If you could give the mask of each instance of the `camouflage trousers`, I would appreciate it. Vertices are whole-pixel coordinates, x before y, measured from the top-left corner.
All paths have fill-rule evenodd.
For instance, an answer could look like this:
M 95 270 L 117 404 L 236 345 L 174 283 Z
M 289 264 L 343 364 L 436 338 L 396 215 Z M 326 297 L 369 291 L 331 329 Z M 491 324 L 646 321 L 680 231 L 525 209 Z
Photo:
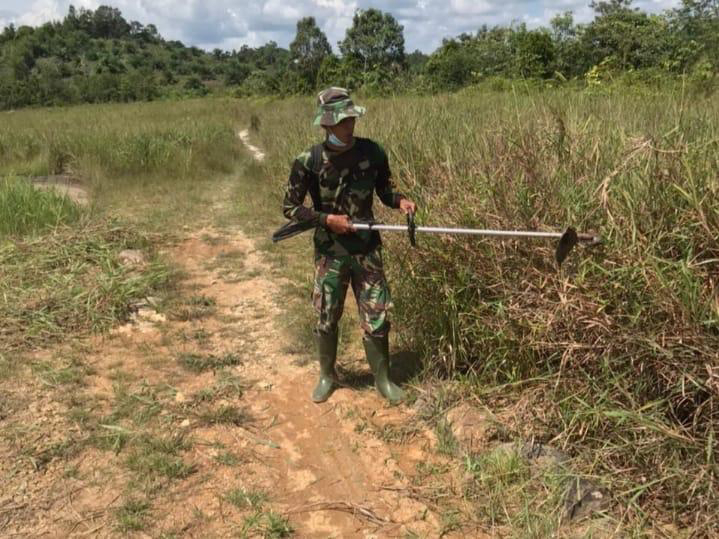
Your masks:
M 358 308 L 361 326 L 367 336 L 380 337 L 387 335 L 390 325 L 387 312 L 392 306 L 390 292 L 384 275 L 381 248 L 377 248 L 367 255 L 332 256 L 318 255 L 315 261 L 315 275 L 312 301 L 319 318 L 317 330 L 322 333 L 332 333 L 336 331 L 338 323 L 342 315 L 348 287 L 351 283 Z

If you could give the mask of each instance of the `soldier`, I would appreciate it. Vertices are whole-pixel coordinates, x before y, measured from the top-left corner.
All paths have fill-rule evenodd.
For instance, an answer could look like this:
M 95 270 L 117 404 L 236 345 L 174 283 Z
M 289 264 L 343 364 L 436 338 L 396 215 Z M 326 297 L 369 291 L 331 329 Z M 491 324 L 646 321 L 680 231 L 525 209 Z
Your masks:
M 365 108 L 354 105 L 346 89 L 331 87 L 318 94 L 318 106 L 314 123 L 325 128 L 325 142 L 314 146 L 296 158 L 291 169 L 283 206 L 284 216 L 294 221 L 314 225 L 315 269 L 313 304 L 319 318 L 314 334 L 319 355 L 320 377 L 312 395 L 313 402 L 325 402 L 337 385 L 335 366 L 337 347 L 337 329 L 343 310 L 347 287 L 351 283 L 360 315 L 365 353 L 374 375 L 377 391 L 392 403 L 403 399 L 403 392 L 389 377 L 389 323 L 387 312 L 392 303 L 383 268 L 380 236 L 377 231 L 354 230 L 351 220 L 364 221 L 373 220 L 372 206 L 374 190 L 384 205 L 410 214 L 416 211 L 415 203 L 393 190 L 387 156 L 381 146 L 369 139 L 354 137 L 355 119 L 364 115 Z M 313 203 L 312 209 L 302 205 L 308 191 Z

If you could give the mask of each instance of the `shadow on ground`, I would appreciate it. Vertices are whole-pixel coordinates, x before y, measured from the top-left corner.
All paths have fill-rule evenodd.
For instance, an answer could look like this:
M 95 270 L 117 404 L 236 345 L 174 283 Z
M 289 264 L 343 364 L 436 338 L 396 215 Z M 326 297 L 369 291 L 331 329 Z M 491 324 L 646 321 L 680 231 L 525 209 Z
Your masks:
M 417 352 L 409 350 L 403 350 L 391 355 L 390 363 L 392 380 L 401 385 L 406 383 L 422 371 L 422 366 L 419 354 Z M 371 372 L 369 365 L 365 364 L 364 366 L 347 366 L 337 365 L 337 369 L 341 382 L 343 386 L 355 389 L 361 389 L 373 386 L 374 378 Z

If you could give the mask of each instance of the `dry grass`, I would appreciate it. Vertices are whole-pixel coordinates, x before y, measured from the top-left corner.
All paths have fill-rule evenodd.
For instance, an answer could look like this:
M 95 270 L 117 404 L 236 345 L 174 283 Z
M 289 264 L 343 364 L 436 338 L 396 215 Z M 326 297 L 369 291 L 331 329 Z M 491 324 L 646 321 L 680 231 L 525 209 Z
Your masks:
M 409 253 L 406 238 L 386 236 L 390 277 L 396 306 L 395 317 L 403 339 L 423 352 L 428 372 L 470 379 L 473 394 L 481 398 L 492 387 L 501 386 L 503 403 L 517 407 L 520 435 L 535 435 L 558 444 L 580 459 L 585 473 L 603 477 L 630 512 L 640 520 L 658 510 L 664 520 L 705 535 L 719 532 L 714 516 L 719 509 L 717 482 L 717 351 L 719 347 L 719 207 L 715 202 L 719 193 L 719 130 L 717 102 L 668 93 L 603 95 L 573 91 L 524 92 L 521 88 L 509 94 L 467 92 L 453 96 L 367 100 L 369 115 L 358 123 L 358 135 L 374 137 L 388 149 L 396 181 L 420 206 L 419 222 L 428 224 L 554 230 L 570 225 L 602 234 L 604 245 L 590 250 L 578 248 L 559 273 L 552 263 L 550 244 L 509 241 L 483 241 L 449 237 L 419 237 L 420 248 Z M 253 136 L 268 153 L 262 176 L 279 180 L 262 188 L 263 195 L 276 201 L 266 212 L 280 225 L 279 203 L 291 158 L 319 138 L 311 126 L 312 102 L 296 100 L 255 106 L 263 128 Z M 288 254 L 307 248 L 303 238 L 287 241 Z M 386 221 L 398 218 L 380 211 Z

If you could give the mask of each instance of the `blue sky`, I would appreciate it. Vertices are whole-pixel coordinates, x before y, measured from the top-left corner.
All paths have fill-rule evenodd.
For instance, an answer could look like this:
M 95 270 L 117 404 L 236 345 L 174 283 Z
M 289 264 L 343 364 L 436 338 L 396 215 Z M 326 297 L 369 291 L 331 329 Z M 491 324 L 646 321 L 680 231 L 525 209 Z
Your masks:
M 577 22 L 586 22 L 593 17 L 588 0 L 399 0 L 391 1 L 357 0 L 83 0 L 0 0 L 0 27 L 10 23 L 35 25 L 64 17 L 70 5 L 94 9 L 103 4 L 119 8 L 126 19 L 155 24 L 163 37 L 210 50 L 216 47 L 227 50 L 236 49 L 244 45 L 257 46 L 272 40 L 286 48 L 294 37 L 296 21 L 303 16 L 314 16 L 335 50 L 337 41 L 342 39 L 356 9 L 373 7 L 392 13 L 403 26 L 407 52 L 418 49 L 428 53 L 434 50 L 444 37 L 452 37 L 464 32 L 473 32 L 482 25 L 508 24 L 513 21 L 524 22 L 531 27 L 545 25 L 557 13 L 572 11 Z M 659 12 L 679 5 L 679 0 L 635 0 L 635 6 L 649 12 Z

